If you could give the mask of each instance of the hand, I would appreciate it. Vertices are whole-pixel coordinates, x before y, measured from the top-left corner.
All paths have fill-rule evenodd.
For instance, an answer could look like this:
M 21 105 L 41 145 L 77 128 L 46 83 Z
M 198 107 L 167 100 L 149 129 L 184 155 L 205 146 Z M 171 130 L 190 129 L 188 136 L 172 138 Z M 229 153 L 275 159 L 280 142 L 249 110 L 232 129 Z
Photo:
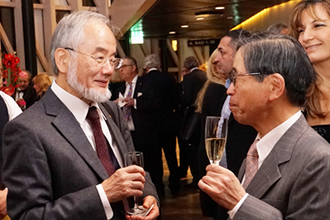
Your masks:
M 0 190 L 0 219 L 3 219 L 7 214 L 6 201 L 8 190 L 7 188 L 3 190 Z
M 207 174 L 199 181 L 198 186 L 216 202 L 223 207 L 231 211 L 236 205 L 244 196 L 246 193 L 244 189 L 235 175 L 229 170 L 218 165 L 213 164 L 206 167 Z
M 124 98 L 123 101 L 125 104 L 126 102 L 125 106 L 134 106 L 134 99 L 132 98 Z
M 135 165 L 130 166 L 119 169 L 112 175 L 107 179 L 102 182 L 102 186 L 105 192 L 110 203 L 119 201 L 129 197 L 138 196 L 142 196 L 143 192 L 142 191 L 144 187 L 145 177 L 144 179 L 145 173 L 143 168 Z
M 154 206 L 150 212 L 146 217 L 136 216 L 127 216 L 125 217 L 129 220 L 156 220 L 160 213 L 159 212 L 159 207 L 158 207 L 156 198 L 152 196 L 148 196 L 144 198 L 144 202 L 143 205 L 146 209 L 149 209 L 153 203 L 154 205 Z

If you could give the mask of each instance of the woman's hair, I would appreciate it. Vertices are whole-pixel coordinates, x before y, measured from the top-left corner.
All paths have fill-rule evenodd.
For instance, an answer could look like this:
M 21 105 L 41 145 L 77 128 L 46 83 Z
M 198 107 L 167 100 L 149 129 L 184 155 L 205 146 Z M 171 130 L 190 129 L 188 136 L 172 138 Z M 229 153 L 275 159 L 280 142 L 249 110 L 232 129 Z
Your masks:
M 214 50 L 209 59 L 207 69 L 206 71 L 208 80 L 205 83 L 199 92 L 196 99 L 195 104 L 196 108 L 195 112 L 201 112 L 202 110 L 202 106 L 205 93 L 207 89 L 211 82 L 219 84 L 225 85 L 226 80 L 221 74 L 217 73 L 216 63 L 214 61 L 218 53 L 218 49 Z
M 330 16 L 330 0 L 303 0 L 296 5 L 291 15 L 289 23 L 290 31 L 290 35 L 298 39 L 299 35 L 298 31 L 301 24 L 301 18 L 302 12 L 306 10 L 310 15 L 316 19 L 320 20 L 315 12 L 315 6 L 318 5 L 322 6 L 327 12 Z M 322 118 L 326 117 L 326 113 L 322 111 L 321 107 L 320 100 L 326 96 L 321 90 L 319 86 L 322 80 L 318 73 L 316 73 L 318 80 L 311 85 L 307 94 L 307 101 L 305 109 L 305 113 L 313 117 L 317 117 Z
M 51 81 L 49 77 L 47 77 L 49 76 L 43 73 L 36 75 L 32 80 L 34 84 L 39 86 L 41 90 L 38 94 L 38 96 L 42 96 L 47 90 L 50 85 L 51 85 Z

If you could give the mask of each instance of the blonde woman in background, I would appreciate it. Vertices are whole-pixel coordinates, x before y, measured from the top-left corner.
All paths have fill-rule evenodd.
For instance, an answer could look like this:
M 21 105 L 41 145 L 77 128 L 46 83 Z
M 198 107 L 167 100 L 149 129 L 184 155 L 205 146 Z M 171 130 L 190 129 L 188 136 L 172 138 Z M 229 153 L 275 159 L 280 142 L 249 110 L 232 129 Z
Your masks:
M 317 78 L 316 83 L 311 86 L 309 92 L 305 110 L 304 111 L 307 120 L 310 126 L 311 126 L 330 143 L 330 0 L 303 0 L 296 5 L 291 16 L 290 22 L 291 34 L 292 35 L 297 38 L 304 48 L 317 74 Z
M 37 100 L 41 100 L 40 99 L 44 94 L 47 90 L 50 85 L 51 85 L 51 81 L 47 74 L 42 73 L 37 75 L 32 79 L 34 86 L 33 86 L 37 93 Z
M 199 176 L 199 180 L 206 172 L 206 166 L 209 165 L 209 161 L 206 155 L 205 144 L 204 135 L 205 137 L 204 131 L 206 116 L 220 116 L 222 108 L 227 96 L 226 92 L 227 90 L 225 86 L 226 79 L 224 75 L 219 74 L 218 67 L 218 63 L 214 61 L 219 52 L 217 48 L 211 55 L 208 63 L 207 74 L 207 80 L 198 95 L 195 103 L 197 107 L 196 111 L 202 114 L 201 121 L 201 137 L 199 146 L 198 151 L 198 160 Z M 215 203 L 202 191 L 200 191 L 200 200 L 201 206 L 203 213 L 208 210 L 203 206 L 208 206 L 212 207 L 216 209 Z
M 215 59 L 218 52 L 217 48 L 211 55 L 209 59 L 206 72 L 207 74 L 207 80 L 206 82 L 198 94 L 195 104 L 197 108 L 195 111 L 199 113 L 206 113 L 210 115 L 214 115 L 220 114 L 222 103 L 218 104 L 221 100 L 218 99 L 219 93 L 223 93 L 226 94 L 226 88 L 224 87 L 226 81 L 225 77 L 218 73 L 217 66 L 217 62 L 214 62 Z M 224 95 L 225 97 L 226 99 L 226 95 Z

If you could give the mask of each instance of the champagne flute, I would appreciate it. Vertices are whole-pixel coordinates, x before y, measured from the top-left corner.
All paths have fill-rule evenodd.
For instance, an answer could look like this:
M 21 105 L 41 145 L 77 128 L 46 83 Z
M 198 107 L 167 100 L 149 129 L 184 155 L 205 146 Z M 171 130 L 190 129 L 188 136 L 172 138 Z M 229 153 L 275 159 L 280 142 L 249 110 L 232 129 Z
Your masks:
M 206 118 L 205 129 L 205 144 L 206 152 L 211 164 L 219 164 L 224 152 L 226 143 L 228 128 L 228 120 L 227 118 L 212 116 L 207 116 Z
M 135 165 L 143 167 L 144 166 L 144 162 L 143 153 L 138 151 L 130 151 L 132 152 L 125 153 L 125 166 Z M 139 206 L 138 201 L 139 197 L 138 196 L 134 196 L 134 207 L 127 210 L 127 214 L 131 215 L 140 216 L 145 216 L 145 215 L 148 211 L 149 210 L 145 208 L 141 205 L 142 206 Z

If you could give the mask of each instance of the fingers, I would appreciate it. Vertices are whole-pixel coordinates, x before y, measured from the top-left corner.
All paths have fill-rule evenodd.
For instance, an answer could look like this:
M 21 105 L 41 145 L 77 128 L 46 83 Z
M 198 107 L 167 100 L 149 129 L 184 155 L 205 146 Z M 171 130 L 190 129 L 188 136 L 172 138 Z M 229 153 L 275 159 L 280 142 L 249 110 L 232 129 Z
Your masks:
M 109 178 L 102 182 L 102 186 L 106 194 L 109 201 L 114 202 L 130 197 L 135 196 L 142 196 L 144 187 L 145 180 L 144 176 L 145 174 L 144 170 L 140 167 L 136 166 L 130 166 L 123 168 L 119 169 L 112 175 Z
M 159 215 L 159 208 L 157 204 L 157 199 L 156 201 L 155 197 L 151 196 L 147 196 L 144 200 L 143 206 L 147 209 L 151 208 L 152 206 L 152 208 L 149 213 L 145 218 L 142 219 L 146 220 L 151 220 L 156 219 Z

